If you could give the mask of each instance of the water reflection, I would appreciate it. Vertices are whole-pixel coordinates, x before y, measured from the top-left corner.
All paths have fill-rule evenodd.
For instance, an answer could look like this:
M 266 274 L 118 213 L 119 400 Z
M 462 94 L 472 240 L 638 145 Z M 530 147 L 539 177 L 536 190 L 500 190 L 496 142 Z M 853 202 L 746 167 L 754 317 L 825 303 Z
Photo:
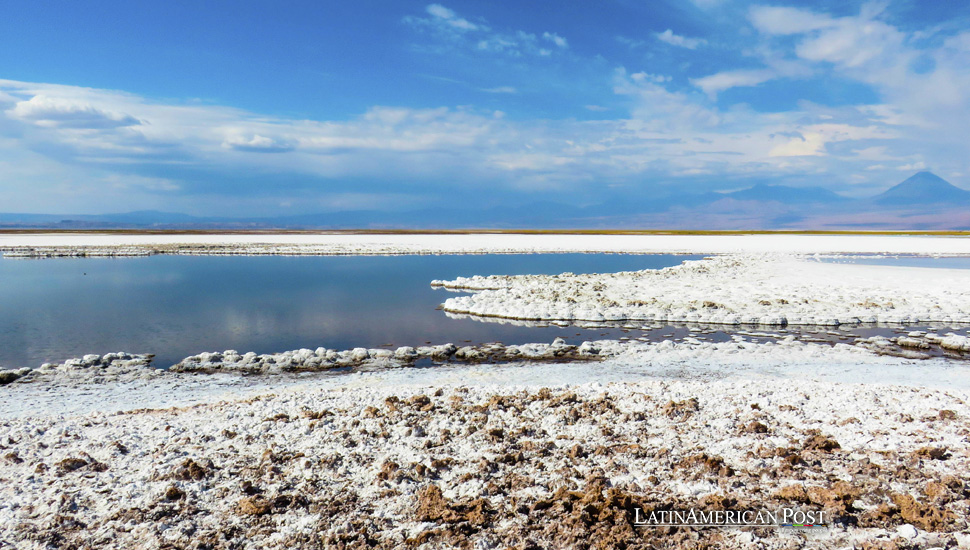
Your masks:
M 453 342 L 458 344 L 500 341 L 510 344 L 544 341 L 567 335 L 562 327 L 523 327 L 450 319 L 435 309 L 447 296 L 428 287 L 431 280 L 483 274 L 507 275 L 609 272 L 669 267 L 698 255 L 543 254 L 527 255 L 336 257 L 246 257 L 160 256 L 115 259 L 103 258 L 28 260 L 0 259 L 0 368 L 32 366 L 86 354 L 122 351 L 157 354 L 155 365 L 166 366 L 199 352 L 232 349 L 262 353 L 321 346 L 339 349 Z M 589 330 L 587 339 L 597 335 Z

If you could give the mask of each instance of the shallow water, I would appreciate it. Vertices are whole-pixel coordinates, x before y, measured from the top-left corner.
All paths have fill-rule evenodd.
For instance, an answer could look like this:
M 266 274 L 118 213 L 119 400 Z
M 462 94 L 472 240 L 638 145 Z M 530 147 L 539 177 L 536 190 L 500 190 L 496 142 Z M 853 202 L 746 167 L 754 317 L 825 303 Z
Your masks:
M 0 368 L 33 367 L 82 355 L 124 351 L 156 354 L 155 364 L 164 368 L 198 352 L 232 349 L 265 353 L 320 346 L 341 349 L 453 342 L 457 344 L 499 341 L 509 344 L 550 341 L 559 336 L 581 341 L 617 332 L 555 327 L 520 327 L 449 318 L 435 308 L 451 294 L 429 287 L 430 280 L 482 274 L 543 274 L 608 272 L 663 268 L 702 256 L 595 254 L 546 254 L 534 255 L 350 256 L 169 256 L 29 260 L 0 258 Z
M 864 255 L 862 256 L 844 257 L 824 260 L 835 263 L 846 263 L 866 265 L 879 265 L 903 267 L 921 267 L 951 269 L 970 269 L 970 257 L 934 257 L 907 255 L 895 255 L 891 256 L 879 255 Z
M 664 268 L 703 256 L 679 255 L 571 254 L 495 255 L 419 256 L 158 256 L 123 258 L 0 259 L 0 368 L 33 367 L 91 353 L 100 354 L 116 351 L 156 354 L 155 366 L 164 368 L 198 352 L 231 349 L 269 353 L 322 346 L 334 349 L 372 348 L 452 342 L 458 344 L 548 342 L 559 336 L 572 343 L 600 339 L 725 341 L 738 336 L 750 341 L 771 341 L 791 335 L 803 341 L 850 343 L 859 337 L 900 335 L 914 329 L 967 334 L 967 327 L 907 326 L 778 327 L 612 323 L 591 327 L 512 322 L 446 314 L 437 308 L 452 293 L 428 286 L 431 280 L 476 275 L 587 273 Z M 935 258 L 904 256 L 860 256 L 823 261 L 920 267 L 970 268 L 970 258 Z

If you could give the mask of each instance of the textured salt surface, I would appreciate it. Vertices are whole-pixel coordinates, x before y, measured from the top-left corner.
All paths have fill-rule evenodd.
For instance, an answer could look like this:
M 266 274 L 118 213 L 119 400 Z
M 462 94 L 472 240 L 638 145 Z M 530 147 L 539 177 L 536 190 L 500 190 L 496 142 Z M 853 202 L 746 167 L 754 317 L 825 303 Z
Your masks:
M 152 371 L 140 356 L 89 357 L 48 366 L 0 389 L 0 452 L 5 465 L 0 480 L 0 540 L 15 547 L 192 548 L 413 547 L 584 547 L 591 540 L 596 548 L 836 548 L 879 544 L 881 548 L 948 547 L 970 543 L 967 435 L 970 431 L 970 369 L 961 363 L 880 356 L 860 346 L 807 344 L 790 339 L 756 345 L 738 338 L 730 342 L 588 342 L 584 349 L 609 358 L 599 362 L 493 364 L 385 369 L 333 376 L 316 373 L 245 376 L 230 352 L 186 358 L 187 372 Z M 665 529 L 635 527 L 636 510 L 693 508 L 707 510 L 796 508 L 827 513 L 829 528 L 807 531 L 787 529 Z M 908 340 L 961 344 L 960 339 L 913 332 Z M 532 346 L 541 357 L 570 347 L 558 342 Z M 274 354 L 272 366 L 301 356 L 300 352 Z
M 871 323 L 917 324 L 934 322 L 957 325 L 970 324 L 970 293 L 966 292 L 970 273 L 960 270 L 823 263 L 790 255 L 728 255 L 690 262 L 666 269 L 612 274 L 540 276 L 479 276 L 431 283 L 451 289 L 475 291 L 473 295 L 448 298 L 443 309 L 452 313 L 525 320 L 687 322 L 722 324 L 809 325 L 829 325 Z
M 0 486 L 0 540 L 21 547 L 69 546 L 107 548 L 205 547 L 209 548 L 380 547 L 475 547 L 718 548 L 837 548 L 876 544 L 881 548 L 950 547 L 970 542 L 967 524 L 970 410 L 967 391 L 814 383 L 766 385 L 763 381 L 647 381 L 635 383 L 591 384 L 545 390 L 538 385 L 367 387 L 330 390 L 295 388 L 245 400 L 179 409 L 0 421 L 0 440 L 5 463 Z M 784 506 L 827 512 L 831 526 L 824 529 L 663 529 L 634 527 L 635 509 L 778 509 Z

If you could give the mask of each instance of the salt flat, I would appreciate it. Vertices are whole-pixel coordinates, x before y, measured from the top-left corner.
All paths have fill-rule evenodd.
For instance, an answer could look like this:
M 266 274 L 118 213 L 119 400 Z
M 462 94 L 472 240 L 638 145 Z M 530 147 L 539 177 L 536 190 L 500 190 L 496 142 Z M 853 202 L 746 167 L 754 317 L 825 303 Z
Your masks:
M 949 548 L 970 546 L 970 370 L 965 362 L 884 355 L 885 339 L 832 346 L 784 338 L 757 344 L 740 336 L 729 342 L 588 342 L 568 364 L 525 360 L 412 368 L 384 352 L 377 370 L 368 370 L 369 350 L 290 352 L 259 363 L 266 374 L 243 376 L 256 359 L 228 351 L 186 359 L 193 372 L 151 372 L 135 358 L 103 369 L 78 362 L 40 369 L 0 388 L 0 446 L 5 462 L 0 478 L 0 541 L 18 547 L 163 548 L 417 547 L 780 548 Z M 545 277 L 472 278 L 444 284 L 476 291 L 470 302 L 479 314 L 561 319 L 562 311 L 591 311 L 603 319 L 639 314 L 663 298 L 674 317 L 687 320 L 785 322 L 938 321 L 943 335 L 911 334 L 911 344 L 966 340 L 945 334 L 946 325 L 963 322 L 968 310 L 965 271 L 818 263 L 806 254 L 874 253 L 963 255 L 970 253 L 965 238 L 848 236 L 536 236 L 506 235 L 64 236 L 4 235 L 0 248 L 51 247 L 56 252 L 86 247 L 178 253 L 285 253 L 686 252 L 720 254 L 715 258 L 651 273 Z M 702 510 L 773 509 L 786 506 L 825 512 L 829 526 L 818 528 L 672 529 L 634 526 L 636 511 L 696 508 Z M 354 374 L 280 374 L 290 366 L 319 365 L 343 354 L 363 358 Z M 568 346 L 555 342 L 543 348 L 554 355 Z
M 209 253 L 359 254 L 502 253 L 571 252 L 666 253 L 755 253 L 840 254 L 865 253 L 947 255 L 970 255 L 970 238 L 963 236 L 897 236 L 856 234 L 846 235 L 794 235 L 772 234 L 732 235 L 682 235 L 494 234 L 337 234 L 106 234 L 83 233 L 20 234 L 0 233 L 0 251 L 34 247 L 63 252 L 78 249 L 109 254 L 143 251 Z

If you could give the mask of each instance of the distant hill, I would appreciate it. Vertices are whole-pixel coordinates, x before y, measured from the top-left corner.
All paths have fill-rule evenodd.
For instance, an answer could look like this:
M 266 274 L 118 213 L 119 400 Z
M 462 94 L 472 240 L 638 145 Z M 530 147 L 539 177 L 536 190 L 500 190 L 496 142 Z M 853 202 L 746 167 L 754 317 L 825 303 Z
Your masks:
M 186 214 L 163 212 L 155 210 L 143 210 L 124 213 L 108 214 L 96 216 L 85 216 L 80 218 L 92 221 L 110 221 L 118 223 L 136 223 L 157 225 L 158 224 L 196 223 L 200 219 L 197 217 Z
M 798 188 L 779 185 L 758 184 L 750 188 L 723 194 L 726 196 L 737 200 L 774 201 L 790 204 L 824 203 L 841 202 L 849 199 L 827 189 L 819 187 Z
M 0 225 L 10 226 L 19 225 L 40 225 L 59 226 L 75 224 L 80 225 L 96 225 L 100 224 L 113 225 L 123 225 L 130 224 L 143 226 L 175 224 L 188 224 L 202 221 L 201 219 L 187 214 L 161 212 L 152 210 L 145 210 L 122 213 L 89 215 L 71 214 L 64 215 L 46 214 L 32 214 L 0 213 Z
M 874 197 L 871 201 L 886 205 L 915 205 L 947 203 L 952 204 L 970 204 L 970 192 L 957 187 L 929 171 L 922 171 L 910 177 L 901 183 Z

